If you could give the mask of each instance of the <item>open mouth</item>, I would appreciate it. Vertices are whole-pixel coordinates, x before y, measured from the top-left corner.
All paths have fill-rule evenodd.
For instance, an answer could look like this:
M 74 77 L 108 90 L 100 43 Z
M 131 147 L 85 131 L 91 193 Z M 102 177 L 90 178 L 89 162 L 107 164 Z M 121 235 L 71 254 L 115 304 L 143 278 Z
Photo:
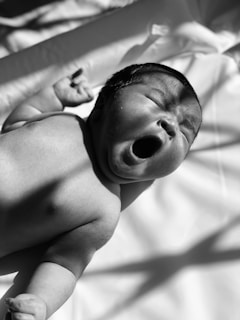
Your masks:
M 138 139 L 133 143 L 132 147 L 132 151 L 133 153 L 137 158 L 144 159 L 152 157 L 161 147 L 162 143 L 160 139 L 158 137 L 154 136 L 147 136 Z
M 109 171 L 113 173 L 114 176 L 126 180 L 134 180 L 142 175 L 145 169 L 149 165 L 147 160 L 154 156 L 161 149 L 163 145 L 163 141 L 158 136 L 148 135 L 137 139 L 131 143 L 116 146 L 108 155 L 108 161 Z

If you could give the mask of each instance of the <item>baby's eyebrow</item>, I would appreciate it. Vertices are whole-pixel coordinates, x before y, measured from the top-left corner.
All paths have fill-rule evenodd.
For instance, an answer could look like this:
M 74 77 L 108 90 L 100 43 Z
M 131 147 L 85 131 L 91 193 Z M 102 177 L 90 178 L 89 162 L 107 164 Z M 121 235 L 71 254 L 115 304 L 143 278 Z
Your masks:
M 161 96 L 165 96 L 165 92 L 162 90 L 158 88 L 152 88 L 151 91 L 151 93 L 156 93 Z

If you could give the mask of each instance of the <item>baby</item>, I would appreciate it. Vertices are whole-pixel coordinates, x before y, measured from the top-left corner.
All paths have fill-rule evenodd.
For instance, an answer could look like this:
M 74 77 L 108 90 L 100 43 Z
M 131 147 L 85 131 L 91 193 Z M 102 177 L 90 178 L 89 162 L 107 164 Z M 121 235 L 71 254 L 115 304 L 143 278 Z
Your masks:
M 185 159 L 200 127 L 201 121 L 201 108 L 197 97 L 192 87 L 182 74 L 168 67 L 153 63 L 129 66 L 115 74 L 106 82 L 98 97 L 94 108 L 86 121 L 73 114 L 62 112 L 65 106 L 75 106 L 92 99 L 92 95 L 80 72 L 61 80 L 51 87 L 41 91 L 16 108 L 5 121 L 0 138 L 0 258 L 39 246 L 44 245 L 38 264 L 31 276 L 24 292 L 13 298 L 6 298 L 6 304 L 13 320 L 46 319 L 54 313 L 71 295 L 77 281 L 97 250 L 103 246 L 111 237 L 118 222 L 120 213 L 126 207 L 157 178 L 161 178 L 173 172 Z

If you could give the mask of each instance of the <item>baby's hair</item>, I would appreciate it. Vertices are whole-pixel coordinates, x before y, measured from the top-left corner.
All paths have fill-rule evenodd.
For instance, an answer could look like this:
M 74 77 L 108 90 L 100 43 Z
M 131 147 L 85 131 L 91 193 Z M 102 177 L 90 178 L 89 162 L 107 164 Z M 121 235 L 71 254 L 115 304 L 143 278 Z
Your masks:
M 174 69 L 164 65 L 157 63 L 146 63 L 142 64 L 135 64 L 128 66 L 112 75 L 106 82 L 100 92 L 96 101 L 95 108 L 102 108 L 108 98 L 114 97 L 115 93 L 119 91 L 119 90 L 132 84 L 140 83 L 144 75 L 154 74 L 159 73 L 163 74 L 167 74 L 179 80 L 184 86 L 187 90 L 196 100 L 201 108 L 197 95 L 195 91 L 192 86 L 184 75 L 178 71 Z

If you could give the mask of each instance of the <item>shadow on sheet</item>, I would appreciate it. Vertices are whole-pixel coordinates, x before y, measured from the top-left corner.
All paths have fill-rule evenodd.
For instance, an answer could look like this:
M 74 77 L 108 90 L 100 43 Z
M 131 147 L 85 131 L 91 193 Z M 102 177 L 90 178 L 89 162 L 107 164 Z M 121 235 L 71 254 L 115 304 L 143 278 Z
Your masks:
M 170 33 L 166 18 L 165 25 L 155 25 L 150 36 L 144 43 L 131 49 L 122 60 L 127 59 L 129 55 L 136 55 L 136 62 L 153 61 L 161 62 L 179 70 L 187 76 L 199 95 L 203 110 L 203 123 L 202 128 L 191 152 L 183 165 L 172 175 L 157 182 L 148 190 L 128 209 L 124 212 L 114 237 L 97 255 L 78 284 L 73 297 L 52 317 L 53 319 L 118 320 L 193 319 L 239 320 L 240 314 L 239 300 L 240 296 L 240 281 L 239 277 L 240 257 L 239 233 L 240 229 L 240 160 L 240 89 L 240 78 L 238 66 L 234 59 L 223 53 L 239 42 L 239 4 L 235 1 L 213 1 L 210 8 L 208 1 L 186 1 L 186 7 L 197 20 L 182 26 Z M 12 280 L 10 275 L 1 281 L 2 294 L 9 287 Z

